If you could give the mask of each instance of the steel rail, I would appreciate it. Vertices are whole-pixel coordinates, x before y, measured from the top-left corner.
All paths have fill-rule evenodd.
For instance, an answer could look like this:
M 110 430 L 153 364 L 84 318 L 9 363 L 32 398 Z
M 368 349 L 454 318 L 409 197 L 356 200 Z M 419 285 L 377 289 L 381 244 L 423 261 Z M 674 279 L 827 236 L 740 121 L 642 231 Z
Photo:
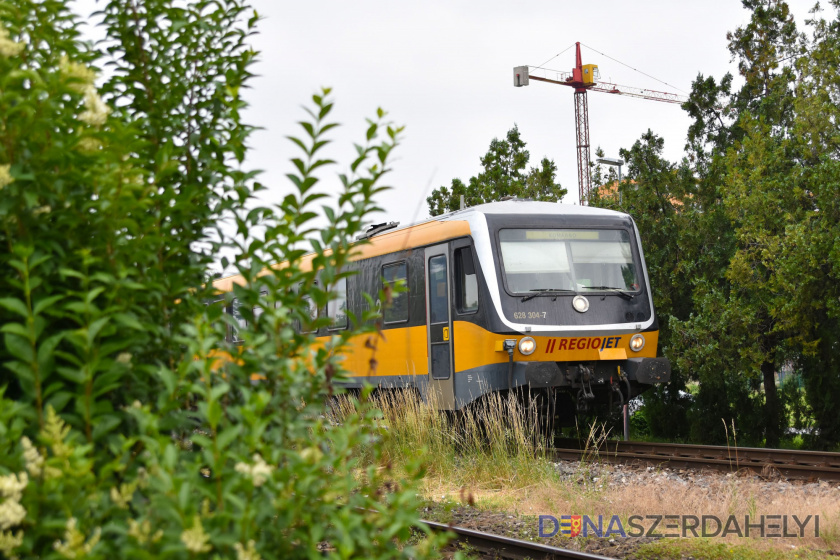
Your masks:
M 515 560 L 523 560 L 527 559 L 540 560 L 614 560 L 614 558 L 588 553 L 576 551 L 508 537 L 436 522 L 423 520 L 422 523 L 426 524 L 431 530 L 438 532 L 453 532 L 456 536 L 455 541 L 467 544 L 479 551 L 500 558 Z
M 578 460 L 583 456 L 591 455 L 607 462 L 618 463 L 636 462 L 666 464 L 673 467 L 704 468 L 734 472 L 746 469 L 761 474 L 775 471 L 789 479 L 840 481 L 840 453 L 814 451 L 678 444 L 626 441 L 606 441 L 597 449 L 587 449 L 577 439 L 557 439 L 554 444 L 559 448 L 551 450 L 553 455 L 557 459 Z

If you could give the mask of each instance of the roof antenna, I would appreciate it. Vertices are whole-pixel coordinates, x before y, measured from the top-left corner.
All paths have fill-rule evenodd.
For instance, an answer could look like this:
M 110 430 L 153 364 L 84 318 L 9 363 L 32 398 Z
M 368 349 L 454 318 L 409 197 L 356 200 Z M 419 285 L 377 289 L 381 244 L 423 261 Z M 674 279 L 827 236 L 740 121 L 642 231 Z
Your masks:
M 369 239 L 382 232 L 395 228 L 399 225 L 399 222 L 393 221 L 394 222 L 381 223 L 372 225 L 363 233 L 355 238 L 358 240 Z

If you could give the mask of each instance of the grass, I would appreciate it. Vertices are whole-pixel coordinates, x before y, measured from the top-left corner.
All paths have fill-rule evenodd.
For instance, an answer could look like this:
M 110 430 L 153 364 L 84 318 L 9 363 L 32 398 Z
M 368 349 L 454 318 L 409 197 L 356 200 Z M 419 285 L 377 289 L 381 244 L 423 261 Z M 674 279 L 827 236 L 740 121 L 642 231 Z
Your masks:
M 432 403 L 422 401 L 413 391 L 381 392 L 375 396 L 377 406 L 383 413 L 382 424 L 388 434 L 385 439 L 384 460 L 398 467 L 424 451 L 426 458 L 425 490 L 431 495 L 454 493 L 463 494 L 463 488 L 472 491 L 497 490 L 529 486 L 550 480 L 554 475 L 548 456 L 548 447 L 536 428 L 537 406 L 522 405 L 515 397 L 492 394 L 457 415 L 448 416 L 437 411 Z M 342 406 L 350 406 L 346 400 Z
M 692 558 L 696 560 L 811 560 L 823 559 L 826 557 L 824 552 L 805 548 L 794 547 L 783 550 L 760 546 L 754 542 L 747 544 L 734 544 L 728 541 L 705 539 L 665 539 L 650 543 L 644 544 L 637 549 L 636 556 L 641 560 L 656 560 L 668 558 Z

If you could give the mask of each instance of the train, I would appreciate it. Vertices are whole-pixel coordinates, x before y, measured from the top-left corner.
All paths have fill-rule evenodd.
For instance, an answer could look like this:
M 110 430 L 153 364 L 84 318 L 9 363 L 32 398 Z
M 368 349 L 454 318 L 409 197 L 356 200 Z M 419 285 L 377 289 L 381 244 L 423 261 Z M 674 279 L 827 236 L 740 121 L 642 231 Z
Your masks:
M 670 381 L 671 367 L 667 358 L 657 356 L 659 327 L 638 230 L 631 215 L 605 209 L 549 202 L 511 199 L 468 207 L 404 227 L 394 222 L 372 225 L 363 235 L 364 240 L 349 268 L 356 272 L 333 286 L 338 297 L 321 310 L 311 305 L 311 317 L 328 316 L 330 324 L 312 333 L 323 342 L 340 330 L 351 328 L 348 310 L 358 314 L 373 302 L 381 312 L 381 338 L 372 350 L 366 336 L 353 337 L 342 360 L 348 376 L 344 386 L 355 390 L 367 384 L 383 389 L 413 389 L 443 411 L 459 411 L 492 393 L 517 391 L 520 395 L 539 396 L 550 414 L 566 415 L 585 412 L 598 405 L 625 403 L 651 386 Z M 214 282 L 218 291 L 229 291 L 238 278 L 228 277 Z M 378 299 L 386 287 L 394 294 L 388 306 Z M 240 315 L 234 298 L 225 311 L 236 317 Z M 374 372 L 369 365 L 374 352 L 377 366 Z M 295 325 L 306 333 L 307 324 Z

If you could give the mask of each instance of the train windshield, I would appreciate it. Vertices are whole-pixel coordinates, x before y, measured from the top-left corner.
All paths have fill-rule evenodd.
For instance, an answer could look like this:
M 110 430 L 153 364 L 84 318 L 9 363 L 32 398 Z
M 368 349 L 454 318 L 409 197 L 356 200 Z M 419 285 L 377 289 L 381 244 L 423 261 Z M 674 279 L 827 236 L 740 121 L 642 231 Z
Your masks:
M 613 291 L 635 292 L 639 290 L 638 268 L 633 256 L 630 232 L 620 229 L 504 229 L 499 232 L 500 248 L 507 287 L 512 293 L 524 293 L 555 290 L 562 291 L 570 290 Z

